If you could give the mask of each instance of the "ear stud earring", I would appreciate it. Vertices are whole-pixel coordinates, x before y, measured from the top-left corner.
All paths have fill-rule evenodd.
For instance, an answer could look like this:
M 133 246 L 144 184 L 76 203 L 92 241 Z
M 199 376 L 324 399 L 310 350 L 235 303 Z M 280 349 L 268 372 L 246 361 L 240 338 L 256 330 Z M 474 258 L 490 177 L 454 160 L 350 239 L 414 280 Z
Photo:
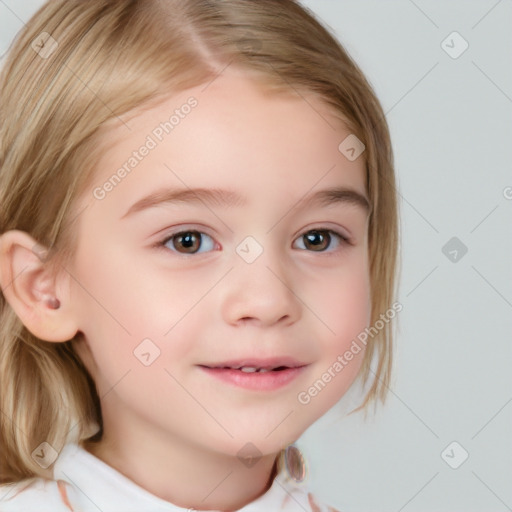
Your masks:
M 60 302 L 57 298 L 53 297 L 48 297 L 45 299 L 45 303 L 51 308 L 54 309 L 58 309 L 60 306 Z

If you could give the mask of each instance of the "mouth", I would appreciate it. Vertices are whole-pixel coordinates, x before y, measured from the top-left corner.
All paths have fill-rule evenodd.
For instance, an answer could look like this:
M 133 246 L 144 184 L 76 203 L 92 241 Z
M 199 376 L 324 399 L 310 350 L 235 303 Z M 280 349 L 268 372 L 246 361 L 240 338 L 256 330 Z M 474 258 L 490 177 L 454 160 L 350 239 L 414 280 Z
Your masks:
M 238 370 L 245 373 L 263 373 L 271 371 L 282 371 L 306 366 L 306 363 L 303 363 L 291 358 L 283 357 L 284 358 L 260 359 L 247 359 L 235 361 L 230 361 L 205 365 L 198 365 L 206 368 L 217 369 Z
M 257 359 L 250 359 L 198 365 L 206 373 L 229 384 L 248 389 L 263 391 L 270 391 L 284 386 L 293 380 L 309 365 L 290 358 L 274 358 L 265 360 Z

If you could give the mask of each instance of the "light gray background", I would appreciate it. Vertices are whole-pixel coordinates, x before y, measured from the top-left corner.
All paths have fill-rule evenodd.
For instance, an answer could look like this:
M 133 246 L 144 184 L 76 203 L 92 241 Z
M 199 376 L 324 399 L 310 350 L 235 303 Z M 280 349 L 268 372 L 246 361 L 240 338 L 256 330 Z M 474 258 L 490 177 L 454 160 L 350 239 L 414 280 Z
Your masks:
M 364 414 L 343 415 L 354 399 L 350 396 L 306 432 L 299 444 L 308 457 L 312 487 L 323 500 L 345 512 L 443 512 L 498 512 L 512 510 L 512 344 L 512 59 L 512 2 L 508 0 L 437 1 L 403 0 L 302 0 L 335 33 L 366 74 L 383 105 L 392 135 L 401 200 L 402 250 L 399 327 L 394 378 L 386 405 L 365 420 Z M 0 55 L 4 53 L 14 35 L 42 1 L 0 0 Z M 441 250 L 453 236 L 467 247 L 467 253 L 453 262 Z M 442 41 L 455 52 L 461 48 L 461 40 L 446 37 L 456 30 L 470 46 L 455 60 L 444 51 Z M 464 449 L 470 457 L 455 470 L 440 455 L 453 440 L 460 444 L 444 458 L 455 465 Z

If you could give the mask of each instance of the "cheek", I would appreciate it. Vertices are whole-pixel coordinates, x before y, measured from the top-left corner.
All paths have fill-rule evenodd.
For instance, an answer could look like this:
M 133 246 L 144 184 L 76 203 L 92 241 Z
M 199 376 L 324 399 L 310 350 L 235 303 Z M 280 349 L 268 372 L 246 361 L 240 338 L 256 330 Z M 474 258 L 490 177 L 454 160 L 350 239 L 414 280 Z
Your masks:
M 371 312 L 370 289 L 368 275 L 365 264 L 361 264 L 348 267 L 335 275 L 325 277 L 322 283 L 317 282 L 315 294 L 315 300 L 319 319 L 324 323 L 326 335 L 324 339 L 335 348 L 341 349 L 352 341 L 368 324 Z
M 297 395 L 298 410 L 305 422 L 315 420 L 324 414 L 341 399 L 358 375 L 364 358 L 366 346 L 358 341 L 357 337 L 368 325 L 371 309 L 369 281 L 365 265 L 354 264 L 318 283 L 314 297 L 315 307 L 311 307 L 316 313 L 323 325 L 316 331 L 324 334 L 318 338 L 318 362 L 308 380 Z
M 79 317 L 79 324 L 92 353 L 97 371 L 91 372 L 103 381 L 107 389 L 129 370 L 133 383 L 137 380 L 140 371 L 145 378 L 170 365 L 172 361 L 187 359 L 193 347 L 190 341 L 201 323 L 194 306 L 204 294 L 204 290 L 190 290 L 190 280 L 176 283 L 176 279 L 162 279 L 162 274 L 149 270 L 148 264 L 121 251 L 110 250 L 106 253 L 95 254 L 83 252 L 73 270 L 76 279 L 73 290 L 74 300 Z M 151 372 L 144 364 L 150 362 Z

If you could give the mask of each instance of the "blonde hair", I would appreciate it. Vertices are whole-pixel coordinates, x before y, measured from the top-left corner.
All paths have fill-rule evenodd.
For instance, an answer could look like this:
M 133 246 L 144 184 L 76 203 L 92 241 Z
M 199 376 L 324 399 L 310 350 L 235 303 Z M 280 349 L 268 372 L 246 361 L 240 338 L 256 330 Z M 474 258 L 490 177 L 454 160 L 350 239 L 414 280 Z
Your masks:
M 49 0 L 32 18 L 14 40 L 0 77 L 0 233 L 13 229 L 28 232 L 36 241 L 50 249 L 46 260 L 56 268 L 73 256 L 77 197 L 88 187 L 101 150 L 101 134 L 110 121 L 164 95 L 211 81 L 228 64 L 253 72 L 255 78 L 277 90 L 301 89 L 318 94 L 344 121 L 348 129 L 365 144 L 366 182 L 371 209 L 368 231 L 370 281 L 372 296 L 371 325 L 389 308 L 395 295 L 398 242 L 398 206 L 390 138 L 383 110 L 364 75 L 331 34 L 305 8 L 291 0 L 88 0 Z M 48 475 L 30 455 L 44 441 L 59 451 L 67 441 L 81 442 L 102 436 L 101 404 L 93 381 L 69 342 L 49 343 L 32 336 L 0 294 L 0 451 L 3 461 L 0 471 L 0 483 L 19 481 L 28 477 Z M 369 380 L 371 359 L 377 355 L 376 374 L 362 405 L 377 398 L 384 399 L 390 378 L 392 347 L 392 325 L 390 321 L 368 344 L 361 372 L 364 382 Z

